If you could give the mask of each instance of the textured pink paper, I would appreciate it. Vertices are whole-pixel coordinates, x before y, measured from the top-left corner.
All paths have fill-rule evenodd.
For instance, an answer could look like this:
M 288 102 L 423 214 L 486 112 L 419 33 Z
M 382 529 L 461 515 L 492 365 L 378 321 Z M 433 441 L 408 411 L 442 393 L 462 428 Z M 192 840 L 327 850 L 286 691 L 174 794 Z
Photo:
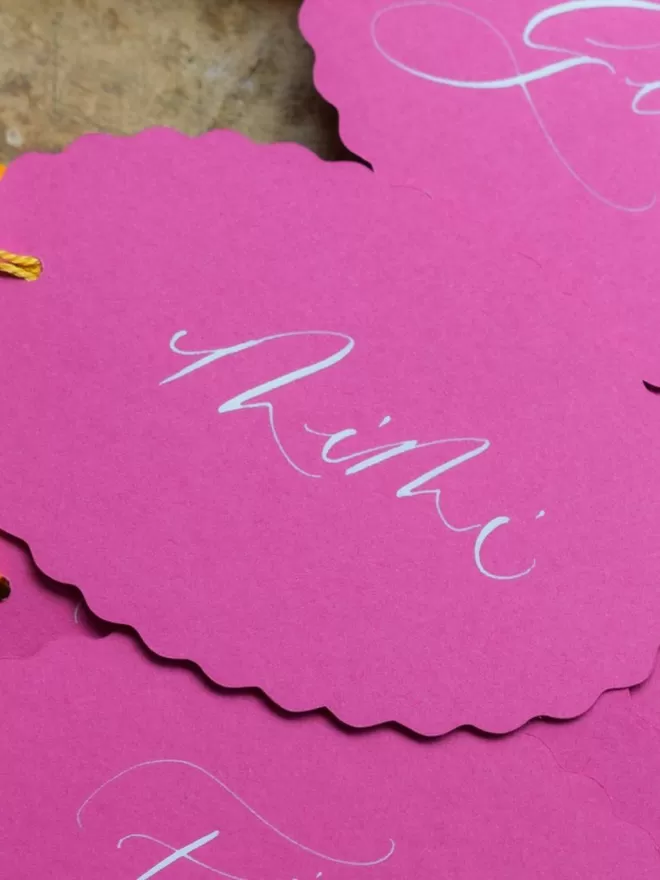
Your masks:
M 443 740 L 421 743 L 390 729 L 351 735 L 318 715 L 294 719 L 279 717 L 254 697 L 215 694 L 190 672 L 148 664 L 132 642 L 118 635 L 102 641 L 62 640 L 31 660 L 10 664 L 0 680 L 0 704 L 3 710 L 3 822 L 0 828 L 0 847 L 5 875 L 15 880 L 43 877 L 147 880 L 152 877 L 186 880 L 215 876 L 269 880 L 310 880 L 434 878 L 516 880 L 532 876 L 566 880 L 591 877 L 605 880 L 656 878 L 660 864 L 653 841 L 642 831 L 614 818 L 607 796 L 593 780 L 561 770 L 544 744 L 524 733 L 493 741 L 462 732 Z
M 493 237 L 526 245 L 520 248 L 543 264 L 558 246 L 566 259 L 577 263 L 597 244 L 606 256 L 635 263 L 634 248 L 651 260 L 658 221 L 654 206 L 659 189 L 660 37 L 660 3 L 637 0 L 582 0 L 558 4 L 536 0 L 460 0 L 456 3 L 439 0 L 306 0 L 301 15 L 301 28 L 316 52 L 315 81 L 320 91 L 339 109 L 342 137 L 350 148 L 373 163 L 375 171 L 393 183 L 414 186 L 427 193 L 444 213 L 451 211 L 455 224 L 479 224 Z
M 585 710 L 603 689 L 640 682 L 649 672 L 660 638 L 660 556 L 657 545 L 659 399 L 641 385 L 660 373 L 652 304 L 633 309 L 616 276 L 558 261 L 541 269 L 524 255 L 454 233 L 417 191 L 388 186 L 357 165 L 327 165 L 294 146 L 260 147 L 230 133 L 195 139 L 155 130 L 134 139 L 85 138 L 60 157 L 29 156 L 12 165 L 4 181 L 0 239 L 8 248 L 41 256 L 47 269 L 37 285 L 2 282 L 0 408 L 13 430 L 0 436 L 3 495 L 0 526 L 28 541 L 42 570 L 82 589 L 93 611 L 104 619 L 133 625 L 156 653 L 194 661 L 223 686 L 260 686 L 281 706 L 296 711 L 324 705 L 356 727 L 393 719 L 427 735 L 468 723 L 490 731 L 509 731 L 535 715 L 572 716 Z
M 37 571 L 26 550 L 7 538 L 0 536 L 0 571 L 11 580 L 12 593 L 8 600 L 0 604 L 0 659 L 24 657 L 34 654 L 50 641 L 59 637 L 72 635 L 77 632 L 92 633 L 93 629 L 82 606 L 60 592 Z
M 656 671 L 649 681 L 631 693 L 625 690 L 604 694 L 591 711 L 575 721 L 559 724 L 536 722 L 525 728 L 529 734 L 536 736 L 548 746 L 558 763 L 568 771 L 588 776 L 601 786 L 610 800 L 614 813 L 621 819 L 646 831 L 656 846 L 660 846 L 660 699 L 659 678 Z

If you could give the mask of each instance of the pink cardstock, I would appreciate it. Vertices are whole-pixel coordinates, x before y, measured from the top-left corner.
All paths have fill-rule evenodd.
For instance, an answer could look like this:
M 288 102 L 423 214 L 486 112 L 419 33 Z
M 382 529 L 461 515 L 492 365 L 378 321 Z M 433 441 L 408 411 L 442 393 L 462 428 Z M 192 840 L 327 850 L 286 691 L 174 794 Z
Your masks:
M 0 571 L 10 580 L 12 591 L 10 597 L 0 604 L 0 659 L 27 657 L 37 652 L 53 639 L 78 633 L 93 634 L 93 626 L 89 621 L 83 605 L 60 592 L 45 578 L 36 569 L 26 549 L 0 535 Z
M 461 731 L 441 740 L 421 742 L 390 729 L 351 734 L 318 714 L 296 719 L 282 717 L 253 697 L 215 693 L 190 671 L 148 664 L 132 640 L 113 634 L 103 641 L 61 640 L 30 660 L 7 663 L 0 681 L 3 728 L 3 819 L 0 836 L 3 876 L 21 880 L 43 877 L 106 880 L 195 880 L 215 876 L 236 880 L 398 880 L 402 878 L 470 880 L 522 880 L 528 878 L 619 880 L 657 878 L 660 862 L 654 843 L 644 831 L 616 818 L 606 794 L 594 780 L 561 769 L 545 744 L 523 732 L 496 741 Z
M 512 730 L 536 714 L 568 718 L 586 710 L 604 689 L 634 684 L 648 676 L 660 639 L 660 554 L 657 547 L 660 400 L 642 385 L 660 375 L 654 303 L 632 309 L 615 276 L 558 260 L 543 268 L 513 249 L 499 251 L 440 222 L 428 199 L 411 189 L 391 186 L 358 164 L 326 164 L 295 145 L 257 146 L 230 132 L 193 140 L 169 131 L 150 131 L 132 139 L 89 136 L 58 157 L 31 155 L 13 163 L 3 181 L 0 239 L 7 248 L 43 258 L 45 273 L 36 284 L 0 281 L 0 410 L 12 430 L 0 433 L 3 498 L 0 527 L 28 541 L 43 572 L 79 587 L 99 618 L 135 627 L 155 653 L 197 662 L 214 681 L 229 687 L 256 686 L 292 712 L 324 706 L 355 727 L 393 720 L 428 735 L 470 724 L 494 733 Z
M 443 216 L 450 214 L 456 227 L 502 242 L 517 243 L 520 249 L 545 267 L 554 254 L 578 265 L 596 247 L 608 260 L 633 267 L 641 259 L 654 280 L 659 272 L 655 244 L 658 221 L 657 195 L 660 190 L 660 120 L 660 3 L 643 0 L 579 0 L 554 4 L 545 0 L 460 0 L 456 3 L 439 0 L 305 0 L 300 26 L 316 52 L 315 81 L 322 94 L 339 109 L 341 134 L 346 144 L 393 184 L 416 187 L 430 198 Z
M 571 722 L 556 724 L 534 722 L 524 729 L 528 734 L 536 736 L 548 746 L 559 765 L 568 771 L 588 776 L 600 785 L 609 798 L 614 813 L 625 822 L 643 829 L 652 839 L 656 847 L 660 847 L 660 692 L 660 678 L 656 671 L 650 680 L 638 689 L 610 692 L 602 696 L 590 712 Z

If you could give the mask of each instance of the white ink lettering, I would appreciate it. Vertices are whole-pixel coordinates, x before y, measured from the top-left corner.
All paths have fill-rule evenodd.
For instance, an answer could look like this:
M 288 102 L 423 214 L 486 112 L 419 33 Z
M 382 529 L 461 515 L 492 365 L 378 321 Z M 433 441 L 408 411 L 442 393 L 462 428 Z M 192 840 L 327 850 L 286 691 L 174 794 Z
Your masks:
M 519 578 L 528 574 L 532 571 L 536 564 L 536 560 L 533 560 L 530 566 L 522 572 L 506 575 L 501 575 L 488 571 L 484 566 L 481 559 L 481 553 L 483 545 L 489 535 L 499 528 L 510 522 L 509 518 L 505 516 L 499 516 L 494 518 L 481 529 L 474 545 L 474 557 L 477 567 L 481 573 L 488 577 L 498 580 L 511 580 Z
M 369 860 L 352 860 L 335 857 L 309 847 L 285 833 L 259 813 L 219 778 L 197 764 L 181 759 L 157 759 L 136 764 L 120 772 L 105 782 L 89 795 L 77 811 L 76 820 L 79 828 L 83 829 L 83 815 L 99 794 L 123 778 L 145 768 L 162 767 L 175 765 L 186 768 L 210 781 L 217 786 L 252 816 L 255 820 L 289 845 L 323 861 L 344 866 L 364 868 L 377 866 L 387 861 L 395 852 L 395 842 L 390 839 L 388 851 L 378 858 Z M 116 846 L 120 849 L 128 840 L 145 839 L 171 851 L 171 854 L 137 879 L 148 880 L 178 860 L 185 860 L 229 880 L 245 880 L 222 871 L 194 858 L 192 852 L 210 843 L 218 837 L 220 831 L 215 831 L 182 848 L 174 847 L 149 835 L 133 833 L 122 837 Z
M 453 532 L 465 532 L 481 528 L 475 544 L 474 553 L 475 562 L 480 573 L 487 577 L 498 580 L 513 580 L 529 574 L 535 566 L 536 560 L 524 571 L 508 575 L 498 575 L 486 569 L 481 560 L 481 548 L 488 535 L 497 528 L 511 520 L 507 517 L 497 517 L 484 526 L 479 523 L 462 526 L 456 526 L 449 522 L 441 507 L 441 489 L 421 489 L 427 483 L 454 468 L 486 452 L 490 446 L 489 440 L 482 438 L 448 438 L 425 442 L 413 440 L 402 441 L 378 446 L 332 458 L 329 453 L 338 444 L 344 440 L 357 435 L 357 430 L 349 428 L 330 434 L 314 430 L 305 424 L 305 430 L 318 436 L 327 437 L 321 453 L 324 461 L 333 464 L 341 463 L 367 456 L 358 463 L 347 468 L 344 472 L 347 476 L 366 470 L 396 456 L 415 450 L 448 444 L 476 444 L 476 448 L 464 452 L 429 470 L 398 489 L 396 493 L 396 498 L 410 498 L 420 495 L 431 495 L 434 499 L 436 511 L 444 526 Z
M 371 36 L 374 47 L 390 63 L 402 71 L 420 79 L 439 85 L 462 89 L 493 91 L 520 88 L 535 120 L 552 152 L 572 177 L 592 196 L 609 207 L 625 212 L 644 212 L 656 204 L 656 194 L 645 204 L 633 206 L 614 202 L 589 184 L 577 171 L 561 151 L 549 131 L 534 101 L 529 88 L 531 83 L 556 76 L 572 69 L 588 65 L 601 68 L 616 76 L 617 69 L 605 59 L 573 51 L 564 47 L 535 42 L 534 33 L 541 24 L 554 18 L 583 10 L 614 9 L 660 12 L 660 3 L 649 0 L 570 0 L 542 10 L 528 21 L 521 35 L 522 43 L 530 49 L 562 53 L 568 57 L 527 72 L 521 71 L 514 50 L 505 36 L 487 19 L 467 8 L 440 0 L 412 0 L 387 6 L 375 15 L 371 24 Z M 416 7 L 435 7 L 448 9 L 464 14 L 485 27 L 496 37 L 508 56 L 514 72 L 508 77 L 484 80 L 455 79 L 432 74 L 408 64 L 386 50 L 378 36 L 378 26 L 382 19 L 394 11 Z M 631 110 L 638 115 L 655 115 L 660 111 L 644 111 L 639 108 L 640 101 L 659 87 L 660 83 L 638 84 L 626 79 L 625 83 L 639 89 L 632 101 Z M 658 43 L 639 46 L 619 46 L 603 43 L 586 37 L 584 42 L 597 47 L 624 50 L 649 50 L 657 48 Z
M 165 870 L 169 866 L 182 859 L 188 860 L 230 880 L 241 880 L 243 879 L 220 871 L 216 871 L 208 866 L 190 857 L 190 854 L 218 837 L 220 831 L 215 831 L 186 846 L 176 850 L 172 847 L 147 835 L 128 835 L 118 841 L 117 848 L 121 849 L 126 841 L 132 839 L 145 839 L 159 844 L 165 848 L 172 850 L 171 855 L 165 858 L 140 876 L 137 880 L 148 880 Z
M 660 81 L 644 84 L 634 82 L 630 79 L 626 79 L 626 83 L 638 89 L 633 99 L 632 106 L 633 111 L 639 115 L 660 115 L 660 109 L 648 109 L 640 108 L 639 104 L 646 96 L 660 90 Z
M 275 340 L 293 337 L 310 336 L 330 337 L 344 340 L 345 344 L 338 352 L 326 358 L 258 385 L 227 400 L 217 408 L 220 414 L 242 410 L 264 408 L 268 413 L 270 429 L 276 444 L 284 458 L 295 470 L 308 477 L 317 478 L 321 475 L 308 473 L 294 462 L 283 447 L 275 427 L 273 405 L 268 401 L 248 403 L 258 397 L 315 374 L 338 363 L 351 352 L 355 344 L 353 338 L 345 334 L 329 331 L 304 331 L 276 334 L 228 347 L 211 350 L 193 351 L 183 350 L 177 346 L 178 341 L 188 334 L 183 330 L 174 334 L 170 342 L 170 349 L 175 353 L 186 356 L 202 357 L 176 373 L 161 381 L 161 386 L 173 382 L 220 359 Z
M 421 442 L 417 440 L 403 440 L 379 445 L 341 455 L 331 454 L 338 445 L 357 435 L 356 429 L 350 427 L 331 433 L 315 430 L 305 423 L 304 428 L 307 433 L 326 438 L 321 450 L 321 460 L 330 465 L 347 464 L 344 470 L 346 476 L 356 475 L 396 457 L 418 450 L 454 444 L 471 447 L 428 470 L 396 490 L 396 498 L 410 498 L 425 495 L 433 497 L 436 512 L 445 527 L 452 532 L 459 533 L 480 529 L 474 549 L 474 560 L 478 570 L 484 576 L 498 580 L 512 580 L 529 574 L 535 566 L 535 561 L 525 570 L 515 574 L 499 575 L 486 569 L 481 560 L 481 548 L 488 535 L 497 528 L 510 521 L 508 517 L 497 517 L 485 525 L 480 522 L 458 526 L 451 523 L 444 514 L 441 504 L 441 488 L 423 488 L 434 479 L 484 453 L 490 448 L 488 439 L 471 437 L 447 438 Z M 283 456 L 293 469 L 304 476 L 320 479 L 321 475 L 309 472 L 297 465 L 283 447 L 275 427 L 274 407 L 270 400 L 250 401 L 333 366 L 348 356 L 355 346 L 355 341 L 350 335 L 333 331 L 297 331 L 270 335 L 259 339 L 217 349 L 189 350 L 181 349 L 178 345 L 179 340 L 187 335 L 187 331 L 178 331 L 170 339 L 170 348 L 175 354 L 197 358 L 181 370 L 171 375 L 159 384 L 164 385 L 180 379 L 221 359 L 278 339 L 311 336 L 340 338 L 345 344 L 335 354 L 293 371 L 284 374 L 240 393 L 221 404 L 217 410 L 221 414 L 248 409 L 266 408 L 272 435 Z M 379 422 L 378 429 L 383 428 L 391 422 L 391 416 L 387 415 Z

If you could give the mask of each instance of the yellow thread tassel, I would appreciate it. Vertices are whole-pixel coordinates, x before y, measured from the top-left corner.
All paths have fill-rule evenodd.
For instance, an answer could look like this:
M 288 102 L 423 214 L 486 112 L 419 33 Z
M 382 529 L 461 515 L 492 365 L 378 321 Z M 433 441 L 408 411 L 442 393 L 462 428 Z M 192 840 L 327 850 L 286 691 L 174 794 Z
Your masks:
M 35 281 L 40 277 L 43 267 L 41 261 L 34 257 L 18 255 L 0 249 L 0 274 L 8 275 L 28 281 Z M 0 165 L 0 180 L 6 169 L 4 165 Z
M 42 273 L 43 267 L 41 261 L 35 257 L 18 255 L 0 249 L 0 273 L 8 275 L 28 281 L 34 281 L 38 279 Z

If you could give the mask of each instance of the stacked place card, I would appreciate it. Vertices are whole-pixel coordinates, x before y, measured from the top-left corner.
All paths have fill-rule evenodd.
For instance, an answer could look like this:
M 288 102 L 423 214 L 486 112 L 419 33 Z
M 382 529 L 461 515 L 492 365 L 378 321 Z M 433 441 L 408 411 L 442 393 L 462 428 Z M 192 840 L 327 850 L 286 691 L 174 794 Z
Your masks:
M 0 833 L 0 860 L 9 878 L 258 878 L 284 880 L 351 878 L 649 878 L 658 875 L 660 686 L 651 672 L 660 640 L 660 556 L 656 542 L 660 472 L 655 228 L 655 62 L 660 3 L 576 3 L 544 8 L 522 0 L 503 12 L 485 0 L 471 9 L 438 2 L 352 4 L 307 0 L 301 22 L 317 51 L 318 87 L 339 106 L 347 144 L 374 165 L 327 164 L 294 145 L 258 146 L 227 131 L 192 139 L 161 129 L 127 139 L 87 136 L 59 156 L 29 155 L 12 164 L 0 186 L 0 245 L 44 261 L 37 283 L 0 278 L 0 402 L 6 427 L 0 436 L 1 530 L 28 545 L 0 543 L 0 570 L 13 576 L 13 595 L 0 606 L 0 710 L 5 723 L 7 821 Z

